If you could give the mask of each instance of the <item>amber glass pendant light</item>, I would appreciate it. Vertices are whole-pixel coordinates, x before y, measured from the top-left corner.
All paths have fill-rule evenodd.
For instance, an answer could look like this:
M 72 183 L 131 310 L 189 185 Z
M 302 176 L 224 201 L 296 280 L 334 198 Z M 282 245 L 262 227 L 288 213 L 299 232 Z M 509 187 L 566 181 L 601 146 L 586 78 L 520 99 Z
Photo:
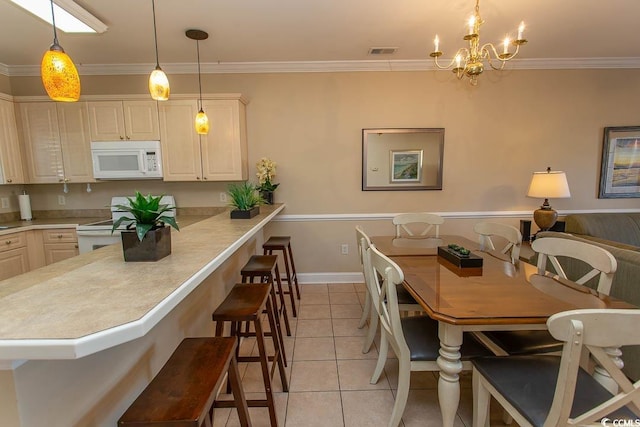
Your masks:
M 51 2 L 52 19 L 54 36 L 53 43 L 48 51 L 45 52 L 41 64 L 41 76 L 44 87 L 49 97 L 54 101 L 71 102 L 79 101 L 80 93 L 80 81 L 78 72 L 72 60 L 64 51 L 58 42 L 53 5 L 53 0 Z
M 164 101 L 169 99 L 170 89 L 168 78 L 161 68 L 159 63 L 156 22 L 155 5 L 155 0 L 152 0 L 153 21 L 154 29 L 154 35 L 156 59 L 156 67 L 150 75 L 149 82 L 149 89 L 152 99 L 160 101 Z
M 203 109 L 202 104 L 201 70 L 200 69 L 199 42 L 200 40 L 204 40 L 208 38 L 208 33 L 204 31 L 192 29 L 186 31 L 186 36 L 191 39 L 196 40 L 197 48 L 198 77 L 199 87 L 199 111 L 195 118 L 195 129 L 198 134 L 205 135 L 209 133 L 209 121 L 207 116 Z

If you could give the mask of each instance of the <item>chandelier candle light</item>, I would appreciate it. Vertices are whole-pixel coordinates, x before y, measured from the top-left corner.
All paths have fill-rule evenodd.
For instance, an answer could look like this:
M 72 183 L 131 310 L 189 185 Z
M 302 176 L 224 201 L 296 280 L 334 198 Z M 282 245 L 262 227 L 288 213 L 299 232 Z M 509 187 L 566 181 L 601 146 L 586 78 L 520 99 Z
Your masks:
M 53 42 L 48 51 L 45 52 L 41 64 L 41 76 L 44 87 L 50 98 L 55 101 L 70 102 L 78 101 L 80 94 L 80 81 L 78 72 L 72 60 L 58 43 L 53 3 L 53 0 L 50 0 L 51 5 L 52 21 L 54 37 Z
M 443 66 L 438 62 L 438 58 L 442 56 L 443 52 L 439 50 L 440 46 L 440 41 L 437 34 L 434 40 L 435 49 L 430 55 L 434 60 L 435 66 L 439 69 L 451 69 L 456 75 L 458 79 L 462 79 L 465 75 L 469 77 L 471 85 L 477 85 L 477 77 L 485 70 L 484 61 L 494 70 L 502 70 L 507 62 L 518 54 L 520 46 L 528 42 L 523 37 L 524 27 L 524 22 L 520 23 L 516 40 L 511 40 L 507 35 L 502 44 L 502 53 L 498 53 L 498 49 L 490 42 L 480 46 L 480 27 L 484 22 L 480 16 L 479 9 L 479 0 L 476 0 L 475 13 L 469 18 L 468 25 L 468 33 L 462 38 L 469 42 L 469 48 L 464 47 L 459 49 L 449 64 Z M 512 53 L 509 50 L 510 45 L 514 45 L 515 49 Z M 493 63 L 499 60 L 499 66 Z

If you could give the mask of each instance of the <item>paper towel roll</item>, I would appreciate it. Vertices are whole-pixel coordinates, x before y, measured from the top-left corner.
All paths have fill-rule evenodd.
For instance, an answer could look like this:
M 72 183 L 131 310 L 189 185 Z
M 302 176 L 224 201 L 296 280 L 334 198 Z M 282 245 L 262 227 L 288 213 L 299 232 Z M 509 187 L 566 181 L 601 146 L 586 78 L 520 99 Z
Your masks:
M 20 214 L 22 220 L 32 220 L 32 214 L 29 195 L 25 194 L 23 195 L 18 195 L 19 202 Z

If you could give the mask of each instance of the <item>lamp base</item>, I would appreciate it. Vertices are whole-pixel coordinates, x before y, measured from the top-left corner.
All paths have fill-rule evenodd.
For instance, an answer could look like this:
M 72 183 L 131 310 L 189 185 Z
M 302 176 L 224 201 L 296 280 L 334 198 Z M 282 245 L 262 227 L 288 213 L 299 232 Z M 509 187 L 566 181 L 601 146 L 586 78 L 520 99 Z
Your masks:
M 541 231 L 548 231 L 556 222 L 558 217 L 558 213 L 550 207 L 542 207 L 534 211 L 534 221 Z

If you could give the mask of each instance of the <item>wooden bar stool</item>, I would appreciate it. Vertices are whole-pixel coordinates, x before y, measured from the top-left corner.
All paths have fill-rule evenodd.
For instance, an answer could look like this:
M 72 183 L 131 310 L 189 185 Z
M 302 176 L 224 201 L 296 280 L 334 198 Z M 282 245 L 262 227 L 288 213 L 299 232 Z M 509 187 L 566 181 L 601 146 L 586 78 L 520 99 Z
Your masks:
M 286 277 L 284 279 L 287 283 L 289 290 L 288 292 L 292 293 L 294 284 L 298 300 L 300 299 L 300 292 L 294 260 L 290 241 L 292 237 L 288 236 L 271 236 L 263 245 L 264 254 L 272 254 L 274 250 L 282 251 L 284 261 Z
M 170 425 L 177 426 L 209 427 L 213 424 L 211 418 L 216 395 L 224 378 L 224 374 L 228 372 L 234 399 L 228 404 L 237 408 L 241 426 L 251 426 L 247 404 L 241 383 L 235 356 L 238 341 L 236 337 L 206 337 L 204 338 L 187 338 L 183 340 L 160 371 L 117 422 L 119 426 L 138 426 L 157 427 Z
M 277 312 L 277 323 L 280 330 L 280 317 L 282 316 L 284 320 L 287 336 L 291 336 L 291 332 L 286 305 L 284 298 L 285 293 L 282 288 L 282 282 L 280 277 L 277 259 L 277 255 L 252 255 L 249 260 L 241 270 L 242 283 L 254 283 L 254 279 L 257 278 L 263 283 L 274 283 L 273 292 L 278 294 L 280 303 L 278 307 L 277 302 L 273 302 Z M 295 305 L 293 305 L 292 312 L 297 316 Z
M 231 334 L 237 336 L 245 336 L 250 335 L 242 332 L 241 327 L 242 322 L 253 322 L 255 330 L 251 335 L 256 337 L 260 356 L 237 356 L 238 362 L 260 362 L 265 389 L 266 399 L 252 400 L 247 400 L 247 406 L 252 407 L 268 407 L 271 425 L 277 427 L 277 420 L 271 382 L 272 377 L 277 366 L 284 391 L 288 393 L 288 383 L 284 366 L 283 354 L 281 353 L 276 330 L 275 314 L 270 297 L 272 284 L 258 283 L 256 284 L 236 284 L 226 298 L 214 312 L 211 319 L 216 322 L 215 335 L 222 336 L 225 322 L 231 322 Z M 265 335 L 263 331 L 260 316 L 266 310 L 275 351 L 273 356 L 268 355 L 265 346 Z M 234 402 L 216 401 L 215 407 L 225 407 L 232 406 Z M 269 361 L 273 363 L 270 371 L 269 367 Z

